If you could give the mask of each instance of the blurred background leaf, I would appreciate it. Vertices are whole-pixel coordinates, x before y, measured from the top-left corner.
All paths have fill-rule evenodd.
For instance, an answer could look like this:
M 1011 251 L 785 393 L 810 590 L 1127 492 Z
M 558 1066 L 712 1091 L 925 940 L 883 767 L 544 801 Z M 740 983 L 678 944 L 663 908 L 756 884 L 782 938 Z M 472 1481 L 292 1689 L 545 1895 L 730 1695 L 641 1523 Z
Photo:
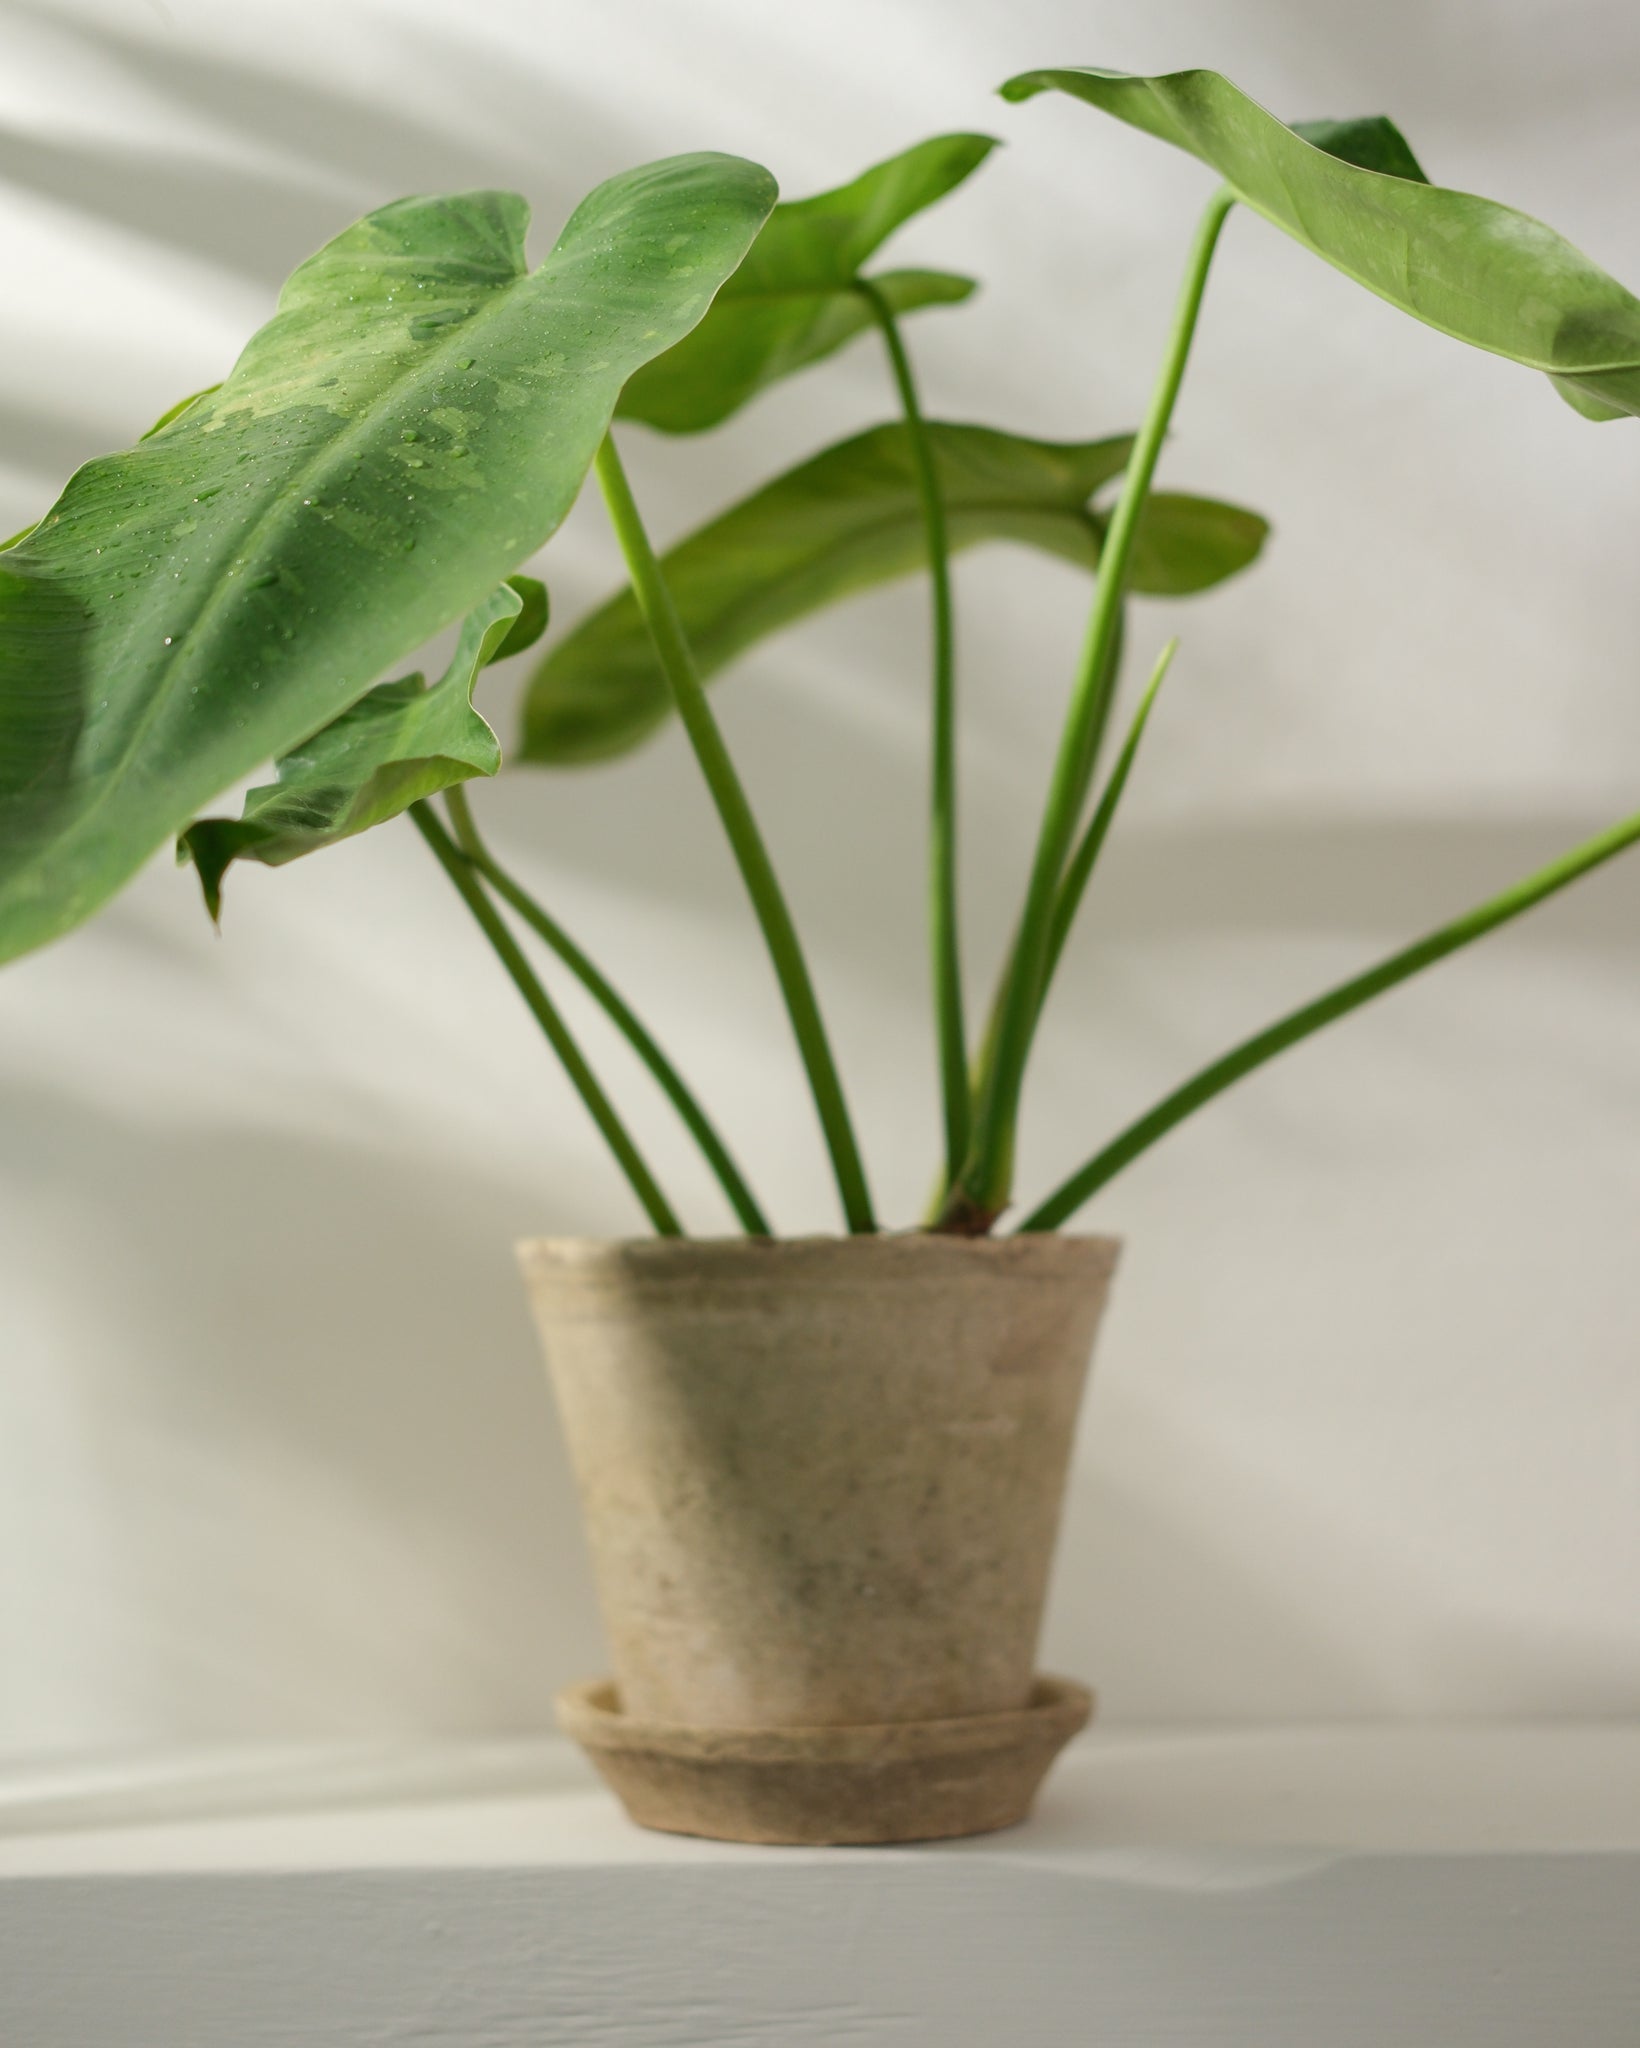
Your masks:
M 828 605 L 926 566 L 926 538 L 906 430 L 897 422 L 873 428 L 807 460 L 680 542 L 664 556 L 663 566 L 703 677 L 710 678 L 767 636 Z M 1105 518 L 1090 501 L 1121 472 L 1132 444 L 1131 435 L 1080 443 L 1047 442 L 982 427 L 929 421 L 952 552 L 993 541 L 1014 541 L 1091 569 L 1097 562 Z M 582 621 L 539 665 L 528 689 L 519 759 L 560 764 L 597 760 L 635 745 L 670 715 L 671 701 L 633 597 L 626 590 Z M 1137 542 L 1131 587 L 1146 594 L 1179 595 L 1201 590 L 1248 566 L 1268 531 L 1259 515 L 1209 500 L 1159 493 L 1151 501 Z
M 776 206 L 744 261 L 695 332 L 637 373 L 621 396 L 618 414 L 672 433 L 696 432 L 722 422 L 768 385 L 825 358 L 873 323 L 872 311 L 853 285 L 865 262 L 907 220 L 943 198 L 974 171 L 996 144 L 978 133 L 937 136 L 875 166 L 844 187 Z M 976 287 L 971 279 L 933 270 L 898 270 L 876 274 L 872 280 L 896 314 L 966 299 Z

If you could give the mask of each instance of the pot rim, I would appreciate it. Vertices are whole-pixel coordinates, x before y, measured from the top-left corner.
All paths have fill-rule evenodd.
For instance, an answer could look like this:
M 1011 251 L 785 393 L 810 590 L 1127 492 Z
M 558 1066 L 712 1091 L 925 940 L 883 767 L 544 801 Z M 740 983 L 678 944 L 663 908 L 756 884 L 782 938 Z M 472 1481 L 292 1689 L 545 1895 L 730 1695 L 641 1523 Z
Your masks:
M 993 1255 L 1010 1251 L 1016 1256 L 1062 1246 L 1119 1246 L 1125 1241 L 1115 1233 L 1053 1231 L 977 1236 L 915 1228 L 864 1233 L 820 1232 L 762 1237 L 739 1232 L 714 1235 L 606 1237 L 548 1233 L 516 1240 L 520 1247 L 539 1247 L 575 1254 L 591 1251 L 630 1251 L 667 1256 L 695 1253 L 719 1254 L 739 1252 L 765 1258 L 784 1251 L 825 1248 L 877 1253 L 887 1247 L 944 1250 Z
M 591 1266 L 601 1261 L 648 1268 L 788 1264 L 933 1264 L 937 1262 L 999 1266 L 1115 1266 L 1123 1240 L 1103 1231 L 1033 1231 L 998 1237 L 959 1237 L 948 1231 L 877 1231 L 855 1235 L 817 1231 L 796 1237 L 522 1237 L 513 1244 L 523 1266 Z
M 856 1286 L 868 1281 L 933 1281 L 971 1275 L 1029 1280 L 1110 1278 L 1123 1246 L 1118 1236 L 1090 1233 L 1037 1233 L 978 1238 L 915 1230 L 867 1235 L 817 1234 L 779 1238 L 728 1236 L 705 1238 L 650 1237 L 615 1239 L 547 1235 L 517 1240 L 514 1250 L 527 1280 L 614 1276 L 656 1284 L 767 1279 L 777 1267 L 785 1280 Z

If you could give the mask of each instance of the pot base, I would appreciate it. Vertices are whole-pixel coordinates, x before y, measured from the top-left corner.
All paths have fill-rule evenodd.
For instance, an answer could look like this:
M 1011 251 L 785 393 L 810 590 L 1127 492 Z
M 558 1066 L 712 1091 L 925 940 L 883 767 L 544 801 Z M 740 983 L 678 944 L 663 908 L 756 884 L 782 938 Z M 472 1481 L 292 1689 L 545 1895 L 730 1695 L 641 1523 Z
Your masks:
M 806 1845 L 887 1844 L 981 1834 L 1022 1822 L 1054 1757 L 1092 1716 L 1093 1694 L 1071 1680 L 1038 1677 L 1028 1706 L 1011 1712 L 881 1725 L 743 1730 L 633 1720 L 621 1713 L 612 1681 L 593 1681 L 565 1688 L 556 1698 L 560 1728 L 581 1746 L 637 1824 L 655 1830 L 747 1843 Z

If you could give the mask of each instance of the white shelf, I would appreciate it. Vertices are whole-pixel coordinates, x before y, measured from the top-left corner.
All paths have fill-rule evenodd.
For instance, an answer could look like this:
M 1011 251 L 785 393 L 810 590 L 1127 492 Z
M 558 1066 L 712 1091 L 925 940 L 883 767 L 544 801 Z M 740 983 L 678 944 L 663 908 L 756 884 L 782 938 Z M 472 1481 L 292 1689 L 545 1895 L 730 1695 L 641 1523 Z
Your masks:
M 1001 2043 L 1238 2048 L 1633 2048 L 1640 2035 L 1640 1727 L 1445 1727 L 1095 1733 L 1066 1756 L 1027 1828 L 963 1843 L 892 1850 L 755 1850 L 649 1835 L 632 1829 L 561 1744 L 269 1752 L 15 1771 L 0 1778 L 0 2041 L 8 2048 L 564 2048 L 996 2047 Z

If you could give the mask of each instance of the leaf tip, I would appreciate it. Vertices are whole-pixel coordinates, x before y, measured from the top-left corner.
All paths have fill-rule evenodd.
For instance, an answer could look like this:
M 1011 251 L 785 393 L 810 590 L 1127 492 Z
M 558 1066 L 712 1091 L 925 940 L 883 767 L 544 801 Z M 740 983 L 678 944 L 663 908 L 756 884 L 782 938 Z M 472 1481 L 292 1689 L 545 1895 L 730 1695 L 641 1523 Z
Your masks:
M 977 167 L 993 150 L 1006 146 L 1003 138 L 981 131 L 961 131 L 948 138 L 951 142 L 965 144 L 973 166 Z
M 222 883 L 226 870 L 232 859 L 232 853 L 219 843 L 220 834 L 212 828 L 228 824 L 227 820 L 199 819 L 177 838 L 176 860 L 178 867 L 193 864 L 199 880 L 204 906 L 215 930 L 221 932 Z
M 1051 79 L 1049 72 L 1036 70 L 1015 74 L 997 88 L 998 95 L 1009 103 L 1019 103 L 1045 90 L 1050 89 Z
M 1076 91 L 1073 80 L 1089 78 L 1120 80 L 1129 78 L 1132 74 L 1104 67 L 1092 66 L 1063 66 L 1038 68 L 1016 74 L 997 88 L 999 95 L 1011 103 L 1018 103 L 1045 91 L 1055 90 Z
M 1633 417 L 1632 413 L 1619 406 L 1613 406 L 1585 388 L 1574 378 L 1551 374 L 1550 382 L 1559 397 L 1574 411 L 1584 418 L 1597 423 L 1606 423 L 1614 420 Z

